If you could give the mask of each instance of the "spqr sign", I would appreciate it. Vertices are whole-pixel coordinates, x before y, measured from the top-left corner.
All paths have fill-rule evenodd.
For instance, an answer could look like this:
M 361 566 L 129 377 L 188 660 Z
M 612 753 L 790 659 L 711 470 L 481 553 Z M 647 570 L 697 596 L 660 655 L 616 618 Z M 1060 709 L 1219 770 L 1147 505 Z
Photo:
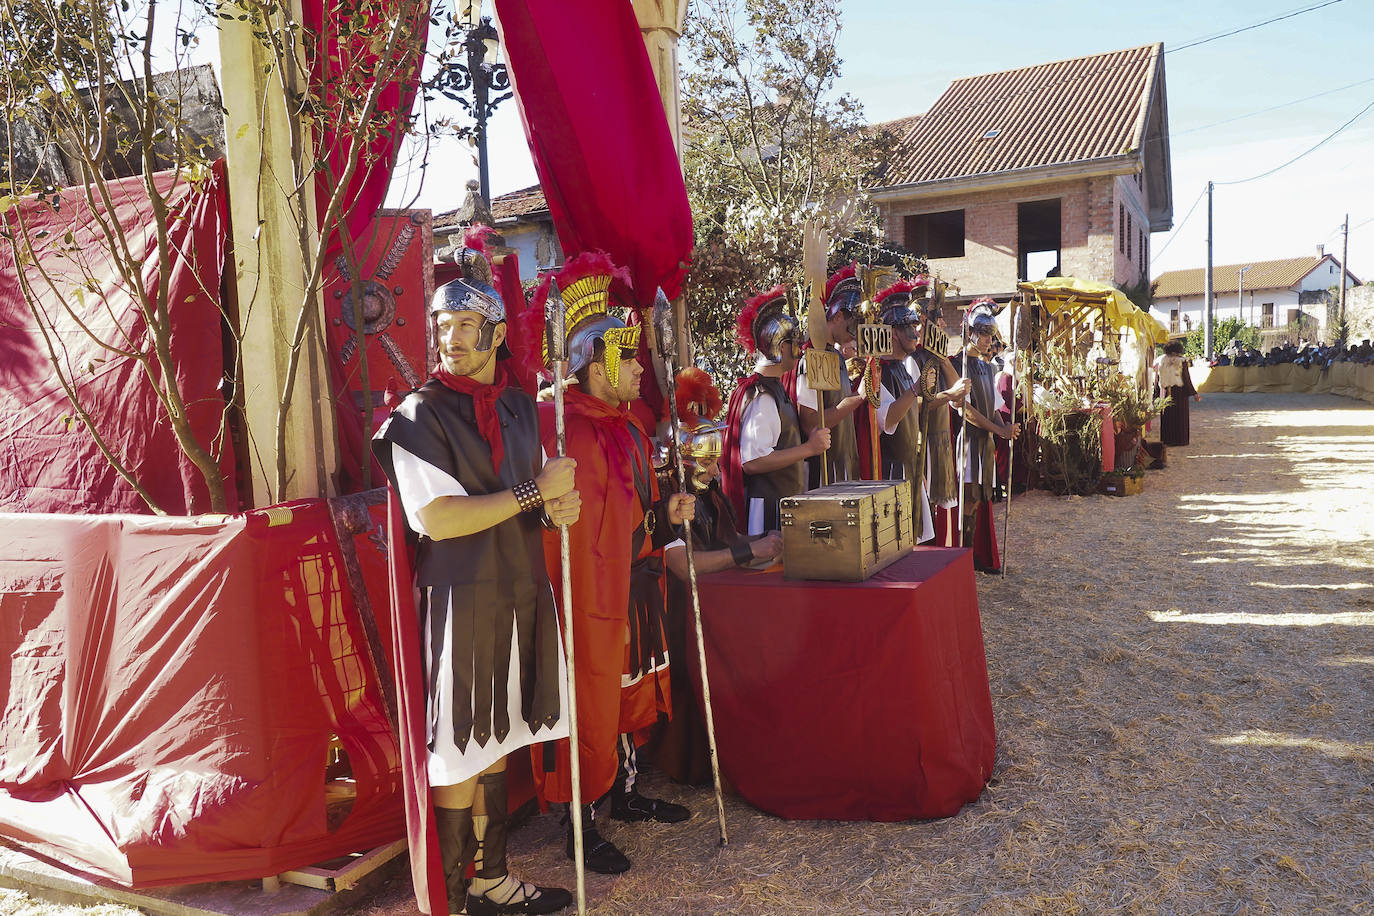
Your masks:
M 804 353 L 804 372 L 808 386 L 814 391 L 830 391 L 841 390 L 841 382 L 843 375 L 840 355 L 832 351 L 812 348 Z
M 858 326 L 858 332 L 856 340 L 858 357 L 862 359 L 886 356 L 892 354 L 892 331 L 890 326 L 879 323 L 877 324 L 863 324 Z

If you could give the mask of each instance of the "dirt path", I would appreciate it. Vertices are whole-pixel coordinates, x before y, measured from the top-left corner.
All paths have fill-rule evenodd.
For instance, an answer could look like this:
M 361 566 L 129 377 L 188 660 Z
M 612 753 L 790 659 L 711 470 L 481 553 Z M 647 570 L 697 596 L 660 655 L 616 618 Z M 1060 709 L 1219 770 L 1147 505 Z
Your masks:
M 1210 395 L 1193 409 L 1193 446 L 1170 451 L 1170 468 L 1149 474 L 1144 494 L 1130 498 L 1026 496 L 1014 502 L 1008 576 L 979 578 L 979 591 L 999 739 L 998 767 L 984 796 L 952 819 L 895 825 L 783 822 L 736 801 L 729 803 L 732 846 L 716 852 L 710 795 L 654 782 L 651 789 L 690 804 L 698 814 L 688 825 L 607 829 L 638 866 L 624 877 L 589 881 L 593 912 L 602 914 L 983 913 L 1374 913 L 1374 495 L 1374 407 L 1328 395 Z M 571 883 L 554 819 L 545 815 L 515 835 L 515 865 L 522 875 Z M 399 877 L 362 905 L 372 914 L 414 914 L 408 879 Z

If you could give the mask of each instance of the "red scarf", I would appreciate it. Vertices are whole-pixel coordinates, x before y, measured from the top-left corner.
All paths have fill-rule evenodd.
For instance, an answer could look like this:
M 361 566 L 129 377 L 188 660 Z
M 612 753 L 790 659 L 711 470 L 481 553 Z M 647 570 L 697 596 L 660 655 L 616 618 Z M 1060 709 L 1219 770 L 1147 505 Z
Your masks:
M 478 431 L 490 447 L 493 469 L 499 477 L 504 450 L 500 419 L 496 411 L 496 402 L 508 384 L 509 378 L 505 366 L 498 362 L 492 384 L 483 384 L 468 376 L 457 376 L 449 372 L 440 364 L 433 369 L 432 377 L 451 390 L 472 396 Z

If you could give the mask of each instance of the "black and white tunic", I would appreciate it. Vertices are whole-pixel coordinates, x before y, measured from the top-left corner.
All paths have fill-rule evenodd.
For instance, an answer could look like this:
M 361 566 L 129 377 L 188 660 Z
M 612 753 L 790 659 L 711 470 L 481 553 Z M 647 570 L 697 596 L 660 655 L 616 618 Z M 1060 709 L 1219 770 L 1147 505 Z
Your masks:
M 502 423 L 504 455 L 499 476 L 492 469 L 490 448 L 477 431 L 472 398 L 432 380 L 401 403 L 374 437 L 374 447 L 399 497 L 409 526 L 418 537 L 416 572 L 428 715 L 428 778 L 432 785 L 453 785 L 481 772 L 505 756 L 528 745 L 567 736 L 566 674 L 554 601 L 545 566 L 539 520 L 524 512 L 491 528 L 462 537 L 440 540 L 431 538 L 419 516 L 420 510 L 440 497 L 494 494 L 537 475 L 544 460 L 535 402 L 521 390 L 507 387 L 495 404 Z

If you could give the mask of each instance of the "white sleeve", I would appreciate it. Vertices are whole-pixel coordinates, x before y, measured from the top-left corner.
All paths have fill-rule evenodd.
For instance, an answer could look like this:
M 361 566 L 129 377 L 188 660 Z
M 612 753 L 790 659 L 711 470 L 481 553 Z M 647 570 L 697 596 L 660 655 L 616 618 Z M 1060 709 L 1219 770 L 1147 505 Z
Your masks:
M 781 433 L 781 422 L 776 403 L 770 395 L 762 394 L 754 398 L 746 408 L 741 421 L 740 442 L 740 462 L 743 464 L 772 453 Z
M 813 411 L 817 411 L 817 392 L 810 387 L 803 369 L 805 364 L 801 364 L 798 369 L 796 392 L 798 406 L 807 408 Z
M 896 425 L 889 427 L 887 423 L 887 414 L 890 407 L 896 401 L 886 385 L 880 384 L 880 403 L 877 410 L 878 421 L 883 432 L 890 435 L 895 431 Z
M 464 487 L 450 475 L 392 443 L 392 456 L 399 497 L 408 522 L 414 531 L 425 536 L 430 535 L 419 519 L 419 511 L 436 499 L 447 496 L 468 496 Z

